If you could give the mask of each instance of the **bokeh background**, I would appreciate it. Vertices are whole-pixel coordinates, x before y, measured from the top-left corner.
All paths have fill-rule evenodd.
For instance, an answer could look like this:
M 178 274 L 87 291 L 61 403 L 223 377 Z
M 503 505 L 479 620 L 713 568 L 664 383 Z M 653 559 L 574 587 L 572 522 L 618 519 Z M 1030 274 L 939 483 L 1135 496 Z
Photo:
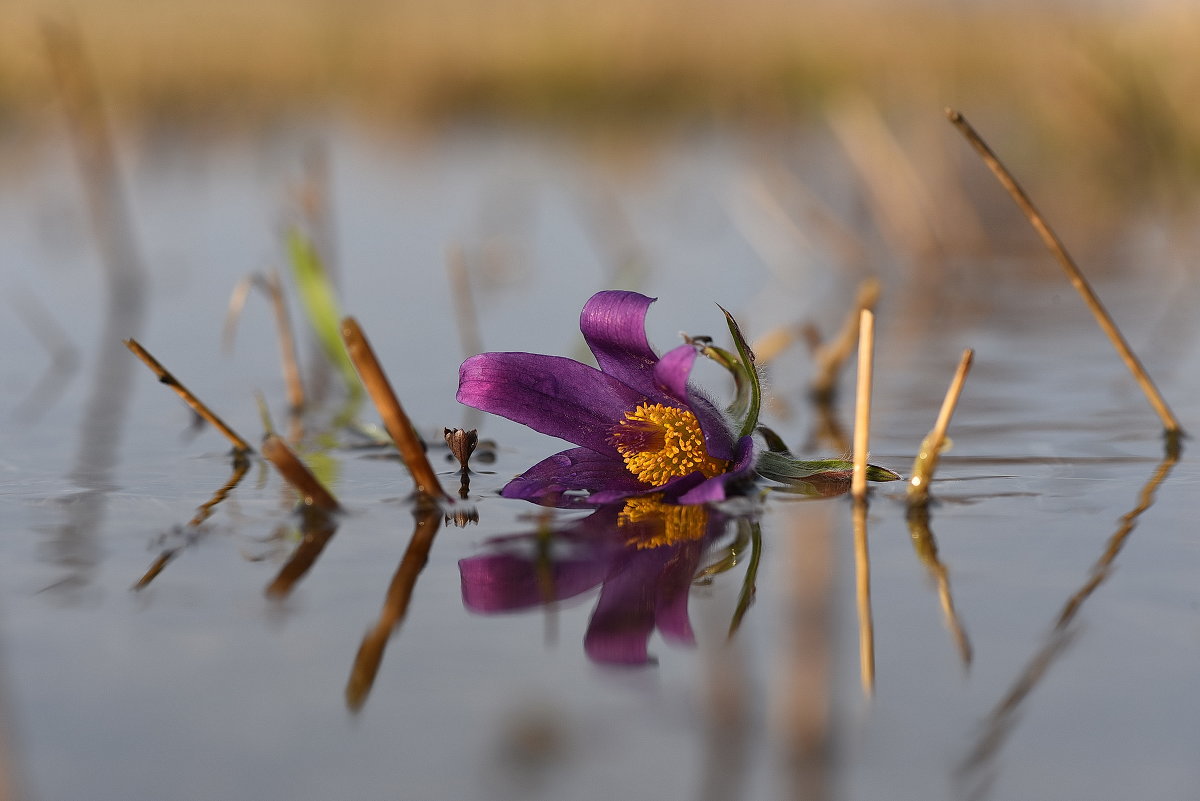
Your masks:
M 1200 6 L 1193 2 L 791 2 L 784 0 L 523 0 L 13 1 L 0 3 L 0 377 L 0 515 L 0 798 L 237 798 L 590 799 L 601 798 L 1182 798 L 1200 784 L 1195 757 L 1197 627 L 1194 454 L 1164 458 L 1159 423 L 1023 218 L 943 114 L 961 110 L 1003 158 L 1061 234 L 1191 431 L 1200 412 L 1196 202 L 1200 171 Z M 873 698 L 861 690 L 853 533 L 842 501 L 766 504 L 757 598 L 732 646 L 724 644 L 745 564 L 690 594 L 697 648 L 652 640 L 653 666 L 617 673 L 589 663 L 580 647 L 596 593 L 532 614 L 484 617 L 463 609 L 458 561 L 480 555 L 493 535 L 531 531 L 530 510 L 494 497 L 502 483 L 558 446 L 507 421 L 474 417 L 453 402 L 460 359 L 483 348 L 579 355 L 578 311 L 592 291 L 620 286 L 660 297 L 647 323 L 660 352 L 686 332 L 724 336 L 719 301 L 757 343 L 785 337 L 767 372 L 767 416 L 801 456 L 838 456 L 806 398 L 814 361 L 800 342 L 803 324 L 832 339 L 867 277 L 881 282 L 873 461 L 906 472 L 964 346 L 978 351 L 935 492 L 936 541 L 909 536 L 900 488 L 878 488 L 870 513 L 879 679 Z M 443 426 L 479 424 L 496 457 L 475 480 L 480 524 L 442 530 L 364 708 L 350 709 L 342 693 L 365 629 L 373 626 L 413 527 L 400 465 L 364 454 L 338 415 L 344 400 L 305 328 L 289 269 L 289 240 L 301 234 L 325 262 L 343 308 L 363 322 L 417 427 L 435 447 Z M 302 541 L 293 493 L 262 463 L 198 525 L 195 511 L 231 478 L 228 454 L 120 344 L 133 335 L 248 439 L 263 431 L 256 392 L 281 422 L 287 410 L 272 322 L 258 293 L 248 296 L 232 350 L 221 341 L 234 286 L 280 267 L 315 399 L 294 444 L 350 511 L 311 571 L 286 600 L 262 592 Z M 947 635 L 952 601 L 975 656 Z M 166 552 L 172 560 L 144 590 L 129 589 Z M 696 376 L 721 391 L 725 375 L 705 364 Z M 845 391 L 831 411 L 849 420 Z

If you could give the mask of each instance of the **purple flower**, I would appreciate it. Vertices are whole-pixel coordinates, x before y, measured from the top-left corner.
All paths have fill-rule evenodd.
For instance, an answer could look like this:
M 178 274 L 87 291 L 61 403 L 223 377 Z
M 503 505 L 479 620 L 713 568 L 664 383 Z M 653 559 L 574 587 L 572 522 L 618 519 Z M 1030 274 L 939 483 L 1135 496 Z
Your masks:
M 695 641 L 687 610 L 689 591 L 704 554 L 725 529 L 726 518 L 702 505 L 670 506 L 653 497 L 639 497 L 602 507 L 585 518 L 553 532 L 504 537 L 491 541 L 497 552 L 460 560 L 463 604 L 474 612 L 486 614 L 518 611 L 575 597 L 599 585 L 601 590 L 584 638 L 585 653 L 594 661 L 607 664 L 639 665 L 649 663 L 648 640 L 656 629 L 668 640 L 689 645 Z
M 590 504 L 602 504 L 629 497 L 657 493 L 670 503 L 693 504 L 724 500 L 729 484 L 753 475 L 753 442 L 749 435 L 735 441 L 727 421 L 712 403 L 692 389 L 687 382 L 698 352 L 694 345 L 684 344 L 659 357 L 647 342 L 644 324 L 646 311 L 654 299 L 632 292 L 602 291 L 588 300 L 580 316 L 580 329 L 600 369 L 567 358 L 517 352 L 480 354 L 462 363 L 457 398 L 461 403 L 504 417 L 578 446 L 550 456 L 506 484 L 501 495 L 548 505 L 571 505 L 581 498 Z

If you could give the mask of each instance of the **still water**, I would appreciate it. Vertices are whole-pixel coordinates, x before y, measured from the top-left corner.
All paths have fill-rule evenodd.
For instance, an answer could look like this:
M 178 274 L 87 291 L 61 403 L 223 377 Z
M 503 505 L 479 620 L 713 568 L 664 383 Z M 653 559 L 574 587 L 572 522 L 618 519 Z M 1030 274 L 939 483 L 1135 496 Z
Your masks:
M 792 171 L 865 232 L 870 226 L 843 173 L 779 140 L 707 134 L 638 149 L 494 131 L 413 143 L 328 124 L 246 137 L 131 136 L 120 140 L 125 187 L 145 274 L 143 315 L 107 315 L 106 288 L 66 141 L 5 157 L 0 213 L 4 287 L 2 386 L 4 496 L 0 568 L 0 721 L 10 782 L 17 797 L 44 799 L 358 799 L 1185 798 L 1200 786 L 1200 699 L 1193 684 L 1200 662 L 1200 549 L 1195 538 L 1197 464 L 1189 440 L 1179 461 L 1165 460 L 1158 421 L 1070 287 L 1031 239 L 1022 254 L 949 260 L 934 277 L 863 234 L 869 271 L 844 270 L 818 229 L 801 236 L 762 204 L 763 171 Z M 719 302 L 754 340 L 777 327 L 810 320 L 831 337 L 866 271 L 881 277 L 871 461 L 906 474 L 964 347 L 977 352 L 937 480 L 928 537 L 907 525 L 902 484 L 876 485 L 867 520 L 875 684 L 863 689 L 861 569 L 849 501 L 769 494 L 756 512 L 763 533 L 753 601 L 733 638 L 727 637 L 751 563 L 744 543 L 724 571 L 681 586 L 693 643 L 675 611 L 649 639 L 647 664 L 614 667 L 585 647 L 602 606 L 655 591 L 661 571 L 594 568 L 553 603 L 506 611 L 470 604 L 467 563 L 553 539 L 555 558 L 587 560 L 587 541 L 545 531 L 587 529 L 581 511 L 538 517 L 536 507 L 495 496 L 505 481 L 562 445 L 499 418 L 477 419 L 453 400 L 463 347 L 445 263 L 451 245 L 466 254 L 483 347 L 579 356 L 578 309 L 595 290 L 619 285 L 655 296 L 647 332 L 662 353 L 684 332 L 725 337 Z M 226 442 L 211 430 L 193 430 L 188 411 L 110 336 L 134 336 L 247 439 L 263 431 L 255 393 L 284 421 L 285 396 L 267 303 L 251 295 L 231 354 L 221 351 L 221 327 L 232 288 L 245 275 L 279 266 L 314 142 L 328 163 L 328 232 L 345 310 L 363 324 L 417 428 L 434 444 L 443 426 L 478 425 L 495 461 L 477 460 L 471 493 L 479 522 L 439 526 L 401 626 L 388 626 L 389 588 L 415 531 L 403 466 L 332 425 L 338 393 L 310 415 L 301 450 L 347 509 L 310 569 L 282 598 L 264 594 L 302 540 L 293 494 L 259 461 L 200 525 L 187 524 L 232 474 Z M 1197 282 L 1172 234 L 1137 234 L 1097 286 L 1185 426 L 1198 426 Z M 804 397 L 812 360 L 798 344 L 768 365 L 766 421 L 804 456 L 839 456 Z M 725 561 L 740 533 L 736 520 L 689 545 L 689 572 Z M 386 646 L 368 691 L 346 695 L 365 637 Z M 729 392 L 719 368 L 705 364 L 694 377 L 718 398 Z M 173 557 L 145 589 L 130 589 L 164 551 Z M 430 447 L 434 464 L 456 483 L 445 449 Z M 848 390 L 834 408 L 849 431 Z

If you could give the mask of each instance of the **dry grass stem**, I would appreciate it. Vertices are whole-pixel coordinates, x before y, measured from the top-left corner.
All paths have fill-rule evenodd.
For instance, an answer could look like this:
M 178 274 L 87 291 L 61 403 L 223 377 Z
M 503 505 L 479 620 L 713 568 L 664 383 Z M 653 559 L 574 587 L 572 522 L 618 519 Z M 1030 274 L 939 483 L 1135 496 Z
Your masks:
M 966 348 L 963 353 L 952 381 L 945 396 L 934 427 L 923 441 L 914 463 L 907 492 L 908 504 L 924 504 L 928 502 L 930 484 L 945 442 L 946 432 L 955 409 L 968 373 L 973 362 L 974 349 Z
M 348 317 L 342 321 L 342 335 L 350 358 L 361 380 L 414 480 L 418 494 L 441 499 L 449 499 L 427 458 L 424 448 L 407 415 L 397 398 L 365 335 L 354 318 Z
M 146 364 L 157 377 L 159 381 L 175 391 L 193 411 L 229 439 L 233 445 L 236 453 L 241 454 L 251 453 L 254 449 L 182 384 L 134 339 L 126 339 L 124 342 L 127 348 Z
M 375 624 L 366 634 L 359 648 L 345 692 L 347 706 L 353 711 L 359 711 L 367 699 L 381 663 L 387 643 L 392 633 L 405 618 L 416 582 L 427 562 L 432 544 L 440 526 L 441 513 L 433 506 L 418 506 L 415 512 L 415 525 L 412 538 L 389 586 L 383 607 Z
M 1079 293 L 1158 414 L 1169 437 L 1176 442 L 1182 434 L 1182 428 L 1150 377 L 1081 271 L 1069 254 L 1065 247 L 1025 192 L 983 139 L 958 111 L 947 108 L 946 113 L 949 120 L 971 144 L 1000 183 L 1009 193 L 1066 273 L 1071 283 Z
M 851 493 L 857 502 L 865 501 L 867 489 L 867 478 L 866 473 L 869 444 L 871 395 L 872 391 L 874 336 L 874 314 L 865 308 L 860 314 L 858 360 L 854 435 L 853 436 L 853 467 Z
M 838 335 L 831 343 L 822 344 L 812 330 L 805 332 L 809 337 L 816 364 L 815 376 L 810 385 L 810 396 L 819 403 L 831 403 L 836 393 L 837 377 L 843 365 L 850 356 L 859 337 L 860 324 L 863 310 L 873 311 L 880 295 L 880 282 L 873 277 L 861 282 L 858 288 L 854 306 L 848 314 Z
M 306 506 L 328 512 L 336 511 L 341 507 L 335 498 L 321 483 L 279 436 L 269 433 L 264 439 L 261 448 L 262 456 L 273 464 L 284 479 L 301 495 Z

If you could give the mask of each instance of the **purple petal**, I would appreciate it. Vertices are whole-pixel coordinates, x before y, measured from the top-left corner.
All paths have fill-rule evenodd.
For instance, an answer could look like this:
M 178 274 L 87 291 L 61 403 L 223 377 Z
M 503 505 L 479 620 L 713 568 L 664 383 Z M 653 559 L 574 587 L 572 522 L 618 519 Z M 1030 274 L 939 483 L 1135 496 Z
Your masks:
M 653 388 L 651 374 L 658 357 L 648 343 L 645 332 L 646 309 L 656 300 L 637 293 L 624 291 L 602 291 L 592 296 L 585 305 L 580 316 L 580 329 L 600 368 L 604 372 L 644 392 Z
M 463 603 L 470 611 L 485 613 L 519 610 L 575 596 L 599 584 L 604 577 L 608 566 L 606 561 L 590 559 L 570 561 L 556 561 L 546 566 L 548 573 L 534 559 L 508 554 L 492 554 L 464 559 L 459 562 Z
M 753 440 L 750 435 L 738 440 L 735 463 L 727 472 L 706 480 L 675 498 L 676 503 L 687 505 L 723 501 L 727 496 L 727 486 L 731 483 L 747 479 L 753 474 L 754 457 Z
M 460 368 L 459 402 L 487 412 L 497 414 L 541 432 L 616 458 L 617 452 L 608 442 L 612 426 L 643 400 L 640 393 L 618 380 L 596 369 L 567 358 L 523 353 L 485 353 L 466 360 Z
M 710 455 L 727 460 L 733 458 L 733 443 L 728 424 L 723 416 L 707 399 L 690 389 L 688 380 L 697 355 L 695 347 L 685 344 L 673 349 L 664 355 L 654 369 L 655 385 L 678 403 L 683 404 L 695 414 L 705 438 L 706 447 Z
M 501 491 L 503 497 L 521 499 L 545 505 L 573 505 L 572 496 L 563 497 L 564 493 L 587 491 L 596 494 L 585 499 L 588 503 L 602 503 L 618 498 L 647 491 L 647 486 L 630 473 L 619 456 L 598 453 L 587 448 L 576 448 L 557 453 L 538 463 L 508 483 Z

